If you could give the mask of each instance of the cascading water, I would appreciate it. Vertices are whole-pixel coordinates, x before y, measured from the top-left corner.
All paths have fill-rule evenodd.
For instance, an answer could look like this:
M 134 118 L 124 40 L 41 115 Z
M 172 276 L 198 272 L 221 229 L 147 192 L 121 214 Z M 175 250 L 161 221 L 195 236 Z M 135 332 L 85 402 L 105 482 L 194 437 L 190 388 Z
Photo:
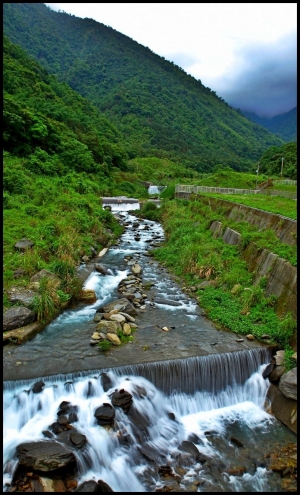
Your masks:
M 94 289 L 97 295 L 96 303 L 75 308 L 64 312 L 40 334 L 24 345 L 4 351 L 4 484 L 4 491 L 10 491 L 10 485 L 18 467 L 17 446 L 29 442 L 64 442 L 64 436 L 52 433 L 53 439 L 45 436 L 55 422 L 62 403 L 69 402 L 76 410 L 76 417 L 69 429 L 86 436 L 86 444 L 79 448 L 71 447 L 76 457 L 78 484 L 88 480 L 103 480 L 115 491 L 141 492 L 146 491 L 282 491 L 280 475 L 269 470 L 264 457 L 279 442 L 283 446 L 296 440 L 294 434 L 264 411 L 264 402 L 269 383 L 261 377 L 263 369 L 270 362 L 270 351 L 252 342 L 237 343 L 234 335 L 218 331 L 202 317 L 194 301 L 188 298 L 158 266 L 146 256 L 149 239 L 153 245 L 163 237 L 162 228 L 154 222 L 145 221 L 133 230 L 137 218 L 125 212 L 123 218 L 127 226 L 119 244 L 111 248 L 103 260 L 113 268 L 104 278 L 94 271 L 85 282 L 85 287 Z M 118 283 L 128 275 L 128 268 L 124 263 L 124 256 L 137 256 L 143 269 L 143 279 L 148 283 L 153 283 L 152 299 L 146 300 L 144 313 L 137 317 L 138 331 L 134 342 L 106 356 L 88 345 L 93 326 L 93 317 L 98 307 L 116 298 Z M 115 390 L 124 390 L 132 395 L 133 402 L 127 413 L 120 407 L 114 407 L 115 417 L 112 427 L 99 426 L 94 415 L 95 409 L 104 404 L 112 404 L 112 395 Z M 40 393 L 34 393 L 32 387 L 37 380 L 42 380 L 44 385 Z M 166 322 L 173 332 L 157 333 Z M 143 326 L 143 318 L 150 320 Z M 134 240 L 138 231 L 140 240 Z
M 171 362 L 153 363 L 82 373 L 43 377 L 44 387 L 40 393 L 33 393 L 32 388 L 34 381 L 4 382 L 4 491 L 6 491 L 17 465 L 16 447 L 22 443 L 45 440 L 44 432 L 56 421 L 59 408 L 64 400 L 76 407 L 77 419 L 72 425 L 80 433 L 86 436 L 87 442 L 84 448 L 75 450 L 78 470 L 78 482 L 103 479 L 114 491 L 143 492 L 161 488 L 166 482 L 159 470 L 164 466 L 169 466 L 176 480 L 178 490 L 188 490 L 196 481 L 199 491 L 248 491 L 280 491 L 280 477 L 263 466 L 263 456 L 283 435 L 283 427 L 262 409 L 269 383 L 261 375 L 270 357 L 267 350 L 258 349 L 216 356 L 195 357 Z M 94 416 L 95 409 L 102 404 L 111 404 L 111 394 L 116 390 L 126 390 L 133 398 L 132 406 L 126 414 L 120 407 L 115 407 L 115 421 L 110 430 L 98 425 Z M 191 441 L 200 453 L 197 459 L 184 450 L 185 441 L 189 446 Z M 238 475 L 232 474 L 237 466 L 242 466 Z M 242 368 L 244 376 L 242 381 L 240 374 Z M 241 447 L 235 446 L 238 441 Z

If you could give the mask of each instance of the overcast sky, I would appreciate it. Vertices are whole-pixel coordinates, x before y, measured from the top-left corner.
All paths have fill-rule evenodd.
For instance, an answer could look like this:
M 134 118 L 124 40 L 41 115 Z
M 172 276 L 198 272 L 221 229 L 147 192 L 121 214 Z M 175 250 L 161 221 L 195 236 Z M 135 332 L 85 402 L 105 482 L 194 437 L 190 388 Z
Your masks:
M 288 111 L 297 105 L 296 98 L 296 49 L 297 3 L 291 3 L 144 3 L 45 3 L 51 8 L 73 14 L 78 17 L 90 18 L 107 25 L 149 48 L 155 53 L 173 62 L 214 91 L 232 106 L 255 112 L 261 116 L 271 116 Z

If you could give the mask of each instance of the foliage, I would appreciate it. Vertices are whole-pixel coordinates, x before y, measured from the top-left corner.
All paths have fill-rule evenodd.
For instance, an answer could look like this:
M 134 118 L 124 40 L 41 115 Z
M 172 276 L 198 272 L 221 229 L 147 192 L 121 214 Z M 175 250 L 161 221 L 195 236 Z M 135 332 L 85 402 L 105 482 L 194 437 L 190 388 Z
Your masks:
M 69 299 L 64 292 L 58 289 L 59 283 L 56 279 L 52 278 L 43 277 L 40 281 L 39 292 L 35 297 L 31 305 L 34 312 L 36 312 L 38 321 L 47 323 L 57 314 L 60 308 L 62 302 Z
M 262 155 L 259 161 L 260 172 L 269 176 L 273 176 L 280 177 L 282 172 L 282 178 L 288 178 L 293 180 L 297 179 L 297 142 L 290 142 L 280 146 L 273 146 L 267 149 Z
M 246 112 L 242 112 L 246 117 L 269 130 L 271 132 L 277 135 L 287 142 L 296 141 L 297 135 L 297 106 L 289 111 L 282 114 L 276 115 L 270 118 L 264 117 L 260 117 L 254 113 Z
M 219 198 L 254 208 L 257 208 L 272 213 L 277 214 L 296 220 L 297 218 L 297 205 L 294 199 L 287 198 L 279 196 L 271 196 L 256 194 L 244 194 L 246 195 L 230 194 L 208 193 L 205 192 L 200 194 L 209 197 Z
M 248 170 L 268 147 L 281 145 L 283 140 L 246 118 L 231 107 L 213 91 L 191 76 L 178 66 L 157 55 L 147 48 L 109 27 L 90 19 L 81 19 L 63 12 L 55 12 L 42 4 L 6 4 L 4 6 L 4 32 L 12 42 L 21 46 L 50 73 L 66 83 L 96 106 L 114 125 L 124 137 L 129 158 L 148 157 L 167 158 L 199 172 L 208 172 L 216 165 L 221 163 L 236 170 Z M 52 115 L 56 118 L 64 116 L 64 110 L 52 105 L 53 94 L 47 91 L 47 99 L 40 98 L 41 109 L 51 106 Z M 33 130 L 42 140 L 43 125 L 48 128 L 47 123 L 40 118 L 37 128 L 33 122 Z M 96 143 L 97 139 L 91 139 L 84 130 L 85 137 L 79 140 L 90 147 L 92 142 Z M 113 162 L 102 157 L 109 169 L 112 165 L 119 167 L 116 154 Z M 18 86 L 18 80 L 11 78 L 10 83 L 11 95 Z M 94 146 L 93 152 L 95 161 L 98 147 Z M 41 86 L 33 85 L 36 94 Z
M 253 334 L 256 338 L 261 339 L 263 334 L 269 334 L 271 342 L 275 342 L 284 347 L 288 346 L 295 329 L 295 320 L 289 315 L 282 317 L 276 315 L 276 297 L 272 296 L 266 297 L 264 290 L 267 281 L 264 277 L 258 285 L 254 284 L 254 275 L 248 271 L 246 262 L 240 257 L 239 247 L 225 244 L 221 239 L 214 239 L 209 227 L 213 220 L 227 221 L 222 216 L 222 212 L 217 213 L 198 200 L 185 202 L 180 199 L 163 203 L 161 210 L 161 220 L 164 227 L 166 238 L 164 245 L 154 250 L 154 257 L 167 266 L 188 285 L 196 286 L 199 303 L 207 312 L 209 318 L 221 326 L 242 335 Z M 257 242 L 261 233 L 245 222 L 238 225 L 243 228 L 243 235 L 247 234 Z M 212 284 L 204 289 L 199 287 L 204 280 Z M 262 240 L 264 248 L 268 248 L 268 236 Z M 276 247 L 275 239 L 272 248 Z M 277 240 L 277 246 L 282 244 Z
M 97 344 L 97 345 L 102 352 L 106 352 L 106 351 L 110 350 L 113 345 L 108 339 L 103 339 L 105 340 L 100 340 Z

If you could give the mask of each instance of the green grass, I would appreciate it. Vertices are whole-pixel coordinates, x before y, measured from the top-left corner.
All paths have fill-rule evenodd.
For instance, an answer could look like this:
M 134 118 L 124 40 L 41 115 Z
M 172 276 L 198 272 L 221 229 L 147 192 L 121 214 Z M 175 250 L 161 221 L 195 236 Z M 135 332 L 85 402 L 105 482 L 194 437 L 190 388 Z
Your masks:
M 198 287 L 203 281 L 210 281 L 214 284 L 204 290 L 199 289 L 195 292 L 201 306 L 206 310 L 209 318 L 222 328 L 227 329 L 241 335 L 246 335 L 250 333 L 257 339 L 262 339 L 263 334 L 269 335 L 269 341 L 287 349 L 296 327 L 296 321 L 289 313 L 279 317 L 276 313 L 276 303 L 278 299 L 274 296 L 266 297 L 264 293 L 266 279 L 262 278 L 258 285 L 254 285 L 254 274 L 249 272 L 247 264 L 241 257 L 240 247 L 225 244 L 221 239 L 214 239 L 209 228 L 211 221 L 216 219 L 216 214 L 208 205 L 203 204 L 198 200 L 193 201 L 175 200 L 164 203 L 160 209 L 161 220 L 167 238 L 165 244 L 153 251 L 155 258 L 166 266 L 178 276 L 185 285 Z M 247 235 L 247 242 L 253 241 L 262 245 L 266 249 L 279 247 L 280 243 L 277 239 L 273 239 L 270 231 L 266 234 L 260 233 L 252 226 L 244 222 L 242 226 L 242 237 Z M 217 217 L 222 222 L 226 221 L 220 212 Z M 296 257 L 296 248 L 291 248 L 291 252 Z M 291 247 L 285 246 L 287 250 Z
M 269 196 L 256 194 L 241 195 L 237 195 L 210 193 L 200 193 L 203 195 L 227 200 L 233 202 L 245 205 L 253 208 L 257 208 L 271 213 L 277 214 L 296 220 L 297 218 L 297 203 L 295 200 L 278 196 Z

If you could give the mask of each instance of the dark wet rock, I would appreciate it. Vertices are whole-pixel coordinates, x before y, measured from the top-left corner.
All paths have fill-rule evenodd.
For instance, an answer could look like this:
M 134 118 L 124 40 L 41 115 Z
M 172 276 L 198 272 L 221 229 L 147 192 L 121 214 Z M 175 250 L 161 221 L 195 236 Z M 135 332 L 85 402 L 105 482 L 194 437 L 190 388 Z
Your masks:
M 138 445 L 137 448 L 142 455 L 147 459 L 156 463 L 160 463 L 160 462 L 162 459 L 160 452 L 159 452 L 153 447 L 145 443 L 146 444 L 140 445 Z
M 97 482 L 93 480 L 88 480 L 90 481 L 86 481 L 79 485 L 74 491 L 75 492 L 94 492 L 92 493 L 98 492 L 98 486 Z
M 95 270 L 96 271 L 101 274 L 104 275 L 112 274 L 112 273 L 111 269 L 107 267 L 100 263 L 96 263 L 94 268 Z
M 73 423 L 78 421 L 78 417 L 76 412 L 72 411 L 69 415 L 68 417 L 68 421 L 69 423 Z
M 243 446 L 243 445 L 239 440 L 234 437 L 231 437 L 230 440 L 230 442 L 237 446 L 237 447 L 242 448 Z
M 46 430 L 42 431 L 42 433 L 45 437 L 50 438 L 54 438 L 54 436 L 49 430 Z
M 142 442 L 142 441 L 146 441 L 148 439 L 149 433 L 148 429 L 150 425 L 150 423 L 149 419 L 138 410 L 134 407 L 134 403 L 130 408 L 127 414 L 131 421 L 132 426 L 134 435 Z
M 180 302 L 166 299 L 154 299 L 154 302 L 157 304 L 161 304 L 173 306 L 181 306 L 181 304 Z
M 111 379 L 107 373 L 103 372 L 100 376 L 101 382 L 104 392 L 108 391 L 113 385 L 113 383 Z
M 176 418 L 174 413 L 172 412 L 168 412 L 167 414 L 170 420 L 175 421 L 176 421 Z
M 94 415 L 96 417 L 98 425 L 110 425 L 113 423 L 115 416 L 115 411 L 112 405 L 111 405 L 107 403 L 102 403 L 104 404 L 100 406 L 95 410 Z
M 68 424 L 68 418 L 65 416 L 59 416 L 57 420 L 57 423 L 62 426 L 64 426 Z
M 35 393 L 40 393 L 43 389 L 45 385 L 45 383 L 41 380 L 39 381 L 34 383 L 34 384 L 31 389 L 32 392 Z
M 102 480 L 98 480 L 97 482 L 98 488 L 98 492 L 113 492 L 113 491 L 109 485 L 105 482 Z
M 112 404 L 115 406 L 120 407 L 122 408 L 124 412 L 128 412 L 133 402 L 131 394 L 123 389 L 121 389 L 121 390 L 113 392 L 111 395 Z
M 32 323 L 35 321 L 36 317 L 35 313 L 26 307 L 22 306 L 10 307 L 4 314 L 3 317 L 3 331 L 13 330 L 18 328 L 23 327 Z
M 269 363 L 266 367 L 262 374 L 263 378 L 267 378 L 273 370 L 275 365 L 274 363 Z
M 190 455 L 196 460 L 202 463 L 206 462 L 206 457 L 201 454 L 196 446 L 190 441 L 183 441 L 178 447 L 178 449 L 189 454 Z
M 65 430 L 65 428 L 57 422 L 54 422 L 54 423 L 50 425 L 50 429 L 54 432 L 53 433 L 57 434 Z
M 285 373 L 286 369 L 284 366 L 280 365 L 279 366 L 275 366 L 269 375 L 269 380 L 274 383 L 279 381 L 279 380 L 284 373 Z
M 38 442 L 32 442 L 20 444 L 17 448 L 17 456 L 19 460 L 19 464 L 22 466 L 41 471 L 46 472 L 55 470 L 76 462 L 76 459 L 73 453 L 60 444 L 54 441 L 42 441 Z
M 87 441 L 86 436 L 76 431 L 71 431 L 70 434 L 70 439 L 73 444 L 78 448 L 81 448 L 86 442 Z

